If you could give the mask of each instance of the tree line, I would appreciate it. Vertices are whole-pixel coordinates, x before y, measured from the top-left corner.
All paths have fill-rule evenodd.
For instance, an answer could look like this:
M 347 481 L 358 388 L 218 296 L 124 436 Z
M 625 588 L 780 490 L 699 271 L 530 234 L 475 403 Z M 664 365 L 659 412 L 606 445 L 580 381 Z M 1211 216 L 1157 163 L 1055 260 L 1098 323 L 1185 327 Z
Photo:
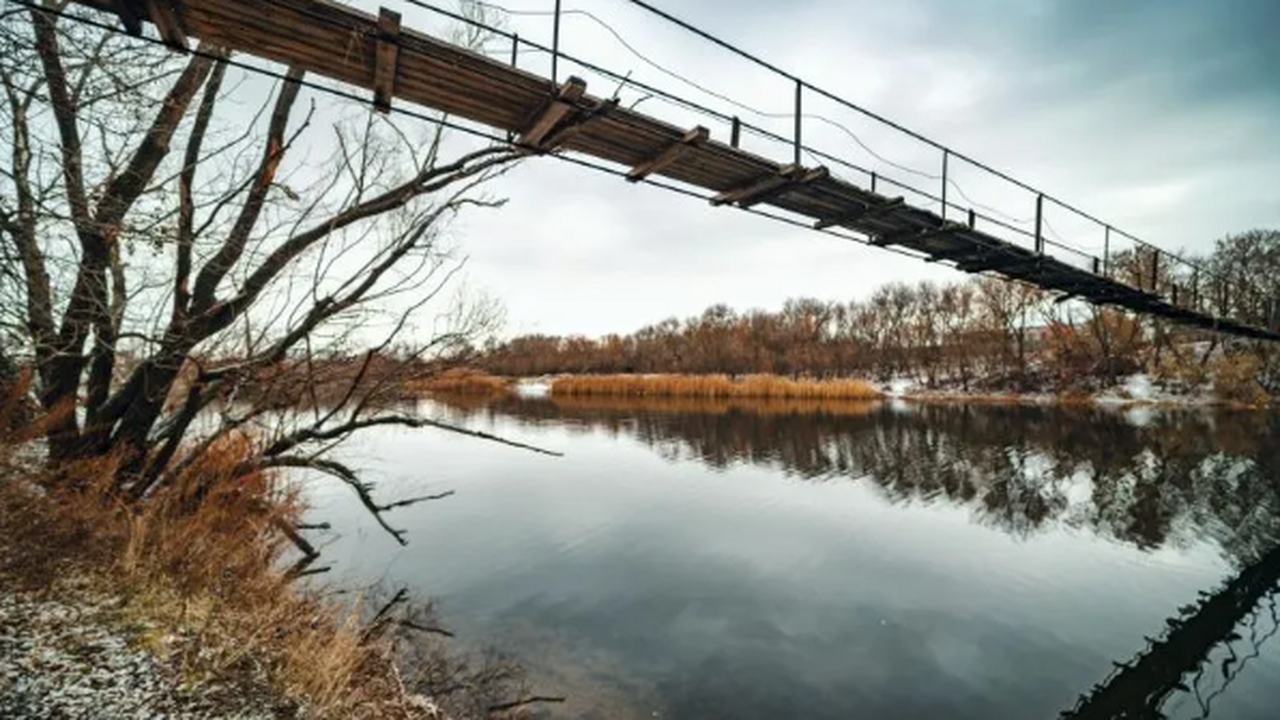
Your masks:
M 781 309 L 739 311 L 719 303 L 683 321 L 672 317 L 629 334 L 610 334 L 599 338 L 530 334 L 486 345 L 476 363 L 491 373 L 524 376 L 565 373 L 767 373 L 827 377 L 912 378 L 929 387 L 991 389 L 1098 388 L 1137 371 L 1153 372 L 1164 383 L 1202 385 L 1220 365 L 1230 367 L 1272 393 L 1280 392 L 1280 372 L 1275 351 L 1266 345 L 1241 342 L 1112 309 L 1058 302 L 1054 295 L 1028 285 L 982 276 L 955 283 L 890 283 L 879 287 L 866 299 L 847 302 L 802 298 L 787 300 Z M 1258 230 L 1222 238 L 1205 264 L 1229 276 L 1244 278 L 1264 296 L 1280 297 L 1280 231 Z M 1275 321 L 1249 296 L 1206 292 L 1200 306 L 1214 313 L 1227 311 L 1261 324 Z M 1152 282 L 1147 259 L 1134 252 L 1116 256 L 1112 272 L 1135 285 Z M 1156 281 L 1165 293 L 1172 293 L 1173 279 L 1157 265 Z

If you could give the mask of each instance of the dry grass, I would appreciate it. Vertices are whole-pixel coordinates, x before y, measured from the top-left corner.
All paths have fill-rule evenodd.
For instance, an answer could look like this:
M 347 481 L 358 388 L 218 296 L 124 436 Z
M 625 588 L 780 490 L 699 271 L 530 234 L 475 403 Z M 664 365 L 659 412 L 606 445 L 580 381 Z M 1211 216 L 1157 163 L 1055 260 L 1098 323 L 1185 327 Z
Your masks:
M 882 393 L 865 381 L 853 379 L 823 380 L 796 380 L 770 375 L 750 375 L 732 379 L 725 375 L 600 375 L 596 376 L 573 376 L 558 378 L 551 382 L 550 394 L 555 397 L 590 396 L 668 398 L 716 398 L 870 400 L 881 398 Z
M 1256 357 L 1245 355 L 1232 355 L 1218 358 L 1213 364 L 1212 373 L 1214 394 L 1219 400 L 1227 404 L 1246 407 L 1262 407 L 1268 404 L 1272 399 L 1257 380 L 1259 367 L 1259 363 Z
M 514 380 L 507 378 L 500 378 L 477 370 L 466 368 L 452 368 L 436 375 L 413 379 L 405 383 L 405 390 L 411 394 L 488 395 L 502 395 L 510 392 Z
M 861 416 L 869 414 L 879 407 L 879 402 L 871 400 L 773 398 L 632 397 L 586 395 L 552 397 L 552 403 L 566 410 L 592 412 L 632 412 L 641 411 L 658 413 L 719 415 L 734 412 L 755 415 L 819 414 L 849 416 Z
M 299 592 L 280 569 L 286 545 L 275 524 L 292 520 L 300 509 L 295 496 L 282 491 L 271 477 L 256 475 L 232 479 L 227 471 L 244 454 L 247 438 L 236 438 L 218 448 L 186 477 L 185 488 L 167 491 L 140 509 L 125 508 L 111 499 L 109 463 L 98 462 L 67 469 L 57 482 L 36 477 L 43 490 L 13 479 L 16 466 L 0 469 L 1 576 L 6 585 L 58 592 L 71 585 L 122 599 L 121 622 L 149 629 L 138 639 L 175 666 L 186 683 L 226 682 L 262 697 L 261 701 L 317 717 L 408 717 L 405 694 L 396 682 L 392 647 L 382 640 L 363 641 L 359 609 L 343 610 L 313 594 Z M 195 508 L 185 491 L 198 484 L 209 489 Z
M 32 460 L 29 440 L 38 436 L 38 424 L 10 424 L 15 402 L 0 402 L 0 587 L 45 592 L 84 592 L 121 599 L 120 622 L 130 628 L 145 628 L 136 639 L 156 652 L 188 683 L 215 682 L 306 718 L 395 718 L 430 717 L 420 697 L 405 690 L 427 676 L 467 669 L 450 666 L 444 643 L 415 634 L 416 667 L 400 667 L 405 650 L 395 645 L 404 628 L 397 622 L 370 622 L 360 599 L 341 604 L 312 590 L 301 590 L 285 570 L 292 546 L 280 530 L 283 523 L 295 523 L 303 509 L 296 493 L 273 474 L 234 472 L 255 450 L 252 436 L 229 436 L 183 474 L 179 481 L 138 505 L 124 506 L 111 490 L 114 464 L 105 459 L 59 468 L 55 475 Z M 466 690 L 447 697 L 446 708 L 457 702 L 487 707 L 464 677 Z M 423 620 L 422 609 L 397 606 Z M 469 712 L 450 712 L 450 717 L 471 716 Z M 509 684 L 493 691 L 507 693 Z

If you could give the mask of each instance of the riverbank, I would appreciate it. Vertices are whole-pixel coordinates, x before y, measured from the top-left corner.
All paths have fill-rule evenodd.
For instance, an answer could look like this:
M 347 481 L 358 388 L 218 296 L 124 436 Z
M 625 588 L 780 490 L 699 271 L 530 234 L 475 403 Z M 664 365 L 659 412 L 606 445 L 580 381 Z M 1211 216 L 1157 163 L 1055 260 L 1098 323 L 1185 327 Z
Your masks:
M 550 381 L 548 392 L 553 397 L 577 396 L 695 398 L 782 399 L 849 400 L 869 400 L 881 398 L 884 394 L 869 383 L 856 379 L 795 379 L 772 375 L 757 374 L 735 377 L 719 374 L 707 375 L 582 375 L 557 377 Z
M 162 498 L 140 514 L 121 511 L 101 493 L 92 468 L 74 470 L 82 475 L 76 491 L 43 482 L 38 467 L 16 462 L 0 470 L 0 631 L 5 659 L 0 668 L 0 718 L 79 717 L 345 717 L 384 718 L 431 717 L 424 713 L 412 714 L 413 700 L 400 682 L 390 639 L 369 634 L 358 609 L 349 610 L 295 585 L 281 568 L 286 544 L 269 529 L 301 509 L 268 481 L 215 490 L 216 497 L 192 513 L 178 513 Z
M 546 395 L 558 399 L 605 399 L 615 402 L 629 399 L 770 401 L 785 400 L 790 402 L 831 401 L 863 403 L 889 399 L 916 402 L 990 404 L 1038 404 L 1169 407 L 1212 407 L 1250 409 L 1265 408 L 1273 401 L 1264 393 L 1237 380 L 1230 385 L 1206 383 L 1198 386 L 1163 381 L 1142 373 L 1124 377 L 1113 385 L 1091 388 L 1016 390 L 998 383 L 972 384 L 967 388 L 957 382 L 937 382 L 930 384 L 906 378 L 877 383 L 859 379 L 794 379 L 780 376 L 757 374 L 735 377 L 719 374 L 706 375 L 660 374 L 557 375 L 532 378 L 497 377 L 469 369 L 427 384 L 414 385 L 415 394 L 462 396 Z
M 127 598 L 102 593 L 94 582 L 58 581 L 39 591 L 0 589 L 0 717 L 18 719 L 28 718 L 151 717 L 267 719 L 298 716 L 298 706 L 273 690 L 263 677 L 245 673 L 233 681 L 185 684 L 180 667 L 148 649 L 149 637 L 157 628 L 154 624 L 131 618 Z M 166 640 L 177 654 L 200 653 L 197 636 L 188 634 Z
M 494 707 L 522 706 L 523 674 L 519 667 L 484 666 L 455 651 L 428 606 L 368 588 L 336 589 L 303 582 L 299 572 L 315 568 L 292 564 L 298 555 L 285 528 L 298 526 L 304 509 L 294 486 L 274 474 L 230 474 L 245 449 L 232 444 L 212 448 L 206 460 L 191 469 L 207 487 L 207 496 L 195 505 L 182 489 L 196 486 L 194 481 L 177 483 L 174 495 L 160 494 L 134 512 L 111 502 L 103 481 L 111 472 L 97 467 L 69 467 L 54 481 L 46 477 L 31 447 L 0 446 L 0 718 L 101 717 L 447 719 L 489 718 Z

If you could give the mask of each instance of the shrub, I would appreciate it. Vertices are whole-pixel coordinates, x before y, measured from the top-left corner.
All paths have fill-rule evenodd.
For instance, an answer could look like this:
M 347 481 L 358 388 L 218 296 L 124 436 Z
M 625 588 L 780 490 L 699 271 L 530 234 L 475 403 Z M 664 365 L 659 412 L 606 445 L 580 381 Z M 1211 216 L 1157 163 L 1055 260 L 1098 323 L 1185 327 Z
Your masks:
M 1270 401 L 1270 397 L 1258 380 L 1259 363 L 1256 357 L 1245 355 L 1224 355 L 1214 363 L 1213 374 L 1213 386 L 1215 394 L 1220 400 L 1231 403 L 1252 406 L 1264 406 Z
M 1187 357 L 1181 357 L 1171 352 L 1162 355 L 1159 362 L 1152 369 L 1153 380 L 1163 388 L 1171 388 L 1188 392 L 1192 392 L 1205 386 L 1210 380 L 1210 372 L 1208 367 L 1200 362 L 1193 353 L 1189 353 Z

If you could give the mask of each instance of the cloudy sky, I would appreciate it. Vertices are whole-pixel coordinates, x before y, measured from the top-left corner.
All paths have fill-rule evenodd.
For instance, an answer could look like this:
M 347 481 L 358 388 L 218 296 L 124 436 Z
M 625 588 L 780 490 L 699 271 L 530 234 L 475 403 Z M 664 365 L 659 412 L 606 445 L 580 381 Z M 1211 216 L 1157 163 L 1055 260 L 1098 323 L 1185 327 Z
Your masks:
M 815 84 L 1010 174 L 1164 248 L 1203 251 L 1224 233 L 1280 223 L 1280 42 L 1280 4 L 1272 0 L 917 0 L 878 2 L 824 0 L 653 2 Z M 504 301 L 508 333 L 623 333 L 669 316 L 686 317 L 717 301 L 739 308 L 778 307 L 786 297 L 857 298 L 887 280 L 958 279 L 956 271 L 643 186 L 549 158 L 529 160 L 489 189 L 510 200 L 503 210 L 465 215 L 454 227 L 454 236 L 467 258 L 466 283 Z M 791 111 L 792 86 L 622 0 L 564 0 L 565 10 L 586 10 L 621 34 L 642 60 L 591 18 L 572 12 L 564 17 L 562 49 L 604 66 L 786 135 L 791 120 L 759 116 L 743 108 L 784 115 Z M 851 111 L 808 97 L 804 110 L 844 124 L 874 153 L 922 175 L 886 165 L 829 124 L 810 118 L 804 125 L 805 141 L 847 160 L 932 189 L 942 161 L 937 152 L 878 127 Z M 1022 222 L 1034 214 L 1032 196 L 986 180 L 955 160 L 950 168 L 965 196 Z M 1100 251 L 1102 231 L 1050 208 L 1052 234 L 1078 247 Z M 651 98 L 640 107 L 679 125 L 707 124 L 716 138 L 726 139 L 728 128 Z M 526 38 L 550 43 L 551 19 L 543 15 L 511 14 L 505 23 Z M 408 26 L 436 32 L 440 19 L 392 0 Z M 583 75 L 593 94 L 610 96 L 618 85 L 564 61 L 560 71 Z M 538 13 L 551 9 L 552 0 L 501 0 L 509 10 Z M 747 138 L 747 148 L 786 161 L 790 149 Z M 545 71 L 546 59 L 528 52 L 520 63 Z M 651 62 L 694 81 L 709 94 L 653 67 Z M 642 95 L 623 86 L 624 104 Z

